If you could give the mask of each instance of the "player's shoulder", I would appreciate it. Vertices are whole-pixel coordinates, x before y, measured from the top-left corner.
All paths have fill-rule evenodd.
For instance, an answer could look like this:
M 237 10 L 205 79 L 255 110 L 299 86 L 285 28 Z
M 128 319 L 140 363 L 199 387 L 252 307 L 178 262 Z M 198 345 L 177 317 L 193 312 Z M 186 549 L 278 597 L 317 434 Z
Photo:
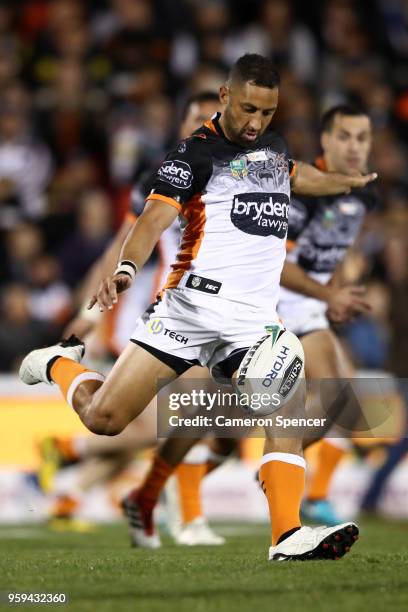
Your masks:
M 186 161 L 193 162 L 197 160 L 201 160 L 206 157 L 209 157 L 210 153 L 210 149 L 209 145 L 213 140 L 213 135 L 209 129 L 203 126 L 197 130 L 190 136 L 178 142 L 172 150 L 168 154 L 167 158 L 173 159 L 177 158 Z
M 133 213 L 137 217 L 142 213 L 145 205 L 145 199 L 150 192 L 160 164 L 153 164 L 153 166 L 142 171 L 135 181 L 130 194 L 130 208 L 129 212 Z

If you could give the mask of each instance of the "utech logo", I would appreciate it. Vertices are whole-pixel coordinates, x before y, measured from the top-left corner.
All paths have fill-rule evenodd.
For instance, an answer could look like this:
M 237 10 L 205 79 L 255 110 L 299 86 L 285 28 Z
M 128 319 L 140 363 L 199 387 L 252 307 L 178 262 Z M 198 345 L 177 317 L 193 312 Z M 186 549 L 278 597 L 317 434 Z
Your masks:
M 180 160 L 170 160 L 164 162 L 158 170 L 158 176 L 160 180 L 180 189 L 187 189 L 192 185 L 193 176 L 191 168 L 189 164 Z
M 164 326 L 163 322 L 160 319 L 156 318 L 154 319 L 153 319 L 148 323 L 147 328 L 149 332 L 155 335 L 161 333 L 163 330 Z
M 239 194 L 234 196 L 233 205 L 231 211 L 231 221 L 236 227 L 247 234 L 265 236 L 272 235 L 284 239 L 287 233 L 288 223 L 289 199 L 287 195 L 282 193 L 270 193 L 266 194 L 254 193 Z

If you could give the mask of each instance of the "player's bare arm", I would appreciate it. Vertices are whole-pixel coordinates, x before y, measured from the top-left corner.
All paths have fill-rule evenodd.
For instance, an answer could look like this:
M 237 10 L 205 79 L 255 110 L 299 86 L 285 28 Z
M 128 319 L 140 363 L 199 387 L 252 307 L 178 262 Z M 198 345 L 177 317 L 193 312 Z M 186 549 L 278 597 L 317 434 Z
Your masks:
M 377 178 L 377 173 L 372 173 L 361 175 L 351 175 L 334 172 L 322 172 L 313 165 L 303 162 L 297 161 L 295 172 L 291 182 L 292 189 L 295 193 L 312 196 L 331 195 L 342 193 L 347 193 L 353 188 L 362 188 Z
M 101 312 L 112 308 L 117 301 L 117 295 L 131 286 L 136 271 L 141 269 L 150 256 L 161 235 L 173 222 L 178 214 L 178 210 L 164 201 L 157 200 L 147 203 L 143 212 L 129 233 L 124 243 L 118 260 L 130 262 L 130 273 L 126 271 L 115 272 L 103 280 L 97 292 L 92 298 L 88 308 L 92 308 L 97 302 Z M 132 264 L 134 273 L 132 273 Z
M 357 286 L 341 286 L 338 284 L 322 284 L 312 278 L 298 265 L 289 261 L 285 261 L 281 278 L 281 285 L 295 292 L 326 302 L 329 310 L 335 314 L 335 322 L 341 322 L 356 314 L 366 312 L 371 308 L 364 298 L 365 288 Z

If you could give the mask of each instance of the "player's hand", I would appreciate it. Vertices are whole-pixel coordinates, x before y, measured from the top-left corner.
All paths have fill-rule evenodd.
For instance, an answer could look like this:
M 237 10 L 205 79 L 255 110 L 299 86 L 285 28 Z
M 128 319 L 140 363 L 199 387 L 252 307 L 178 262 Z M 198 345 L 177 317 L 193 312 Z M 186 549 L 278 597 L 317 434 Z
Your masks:
M 336 287 L 332 288 L 330 298 L 328 301 L 328 306 L 327 315 L 332 322 L 339 323 L 345 322 L 358 314 L 367 313 L 372 308 L 365 298 L 366 289 L 361 286 L 346 286 L 344 287 Z
M 132 283 L 132 278 L 127 274 L 121 273 L 108 277 L 102 281 L 97 292 L 89 302 L 88 309 L 90 309 L 96 304 L 98 304 L 100 312 L 111 310 L 118 300 L 118 294 L 124 291 L 130 287 Z
M 364 175 L 359 174 L 345 175 L 341 174 L 337 174 L 337 180 L 341 182 L 344 186 L 345 192 L 349 192 L 353 188 L 363 188 L 369 183 L 377 179 L 378 177 L 377 173 L 371 173 Z

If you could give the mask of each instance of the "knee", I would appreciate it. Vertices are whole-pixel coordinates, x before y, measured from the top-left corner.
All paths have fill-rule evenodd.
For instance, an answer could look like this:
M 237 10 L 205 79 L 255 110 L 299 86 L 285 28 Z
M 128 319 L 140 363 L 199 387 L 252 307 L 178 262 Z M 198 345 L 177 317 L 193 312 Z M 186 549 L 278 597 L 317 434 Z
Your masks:
M 113 420 L 102 420 L 98 421 L 92 422 L 88 428 L 91 432 L 98 435 L 111 436 L 115 436 L 119 434 L 123 431 L 124 427 L 117 423 Z
M 88 412 L 89 418 L 85 420 L 85 424 L 90 431 L 98 435 L 115 436 L 119 434 L 124 430 L 128 423 L 118 411 L 112 409 L 112 404 L 107 405 L 105 402 L 98 401 L 95 399 L 89 408 Z

